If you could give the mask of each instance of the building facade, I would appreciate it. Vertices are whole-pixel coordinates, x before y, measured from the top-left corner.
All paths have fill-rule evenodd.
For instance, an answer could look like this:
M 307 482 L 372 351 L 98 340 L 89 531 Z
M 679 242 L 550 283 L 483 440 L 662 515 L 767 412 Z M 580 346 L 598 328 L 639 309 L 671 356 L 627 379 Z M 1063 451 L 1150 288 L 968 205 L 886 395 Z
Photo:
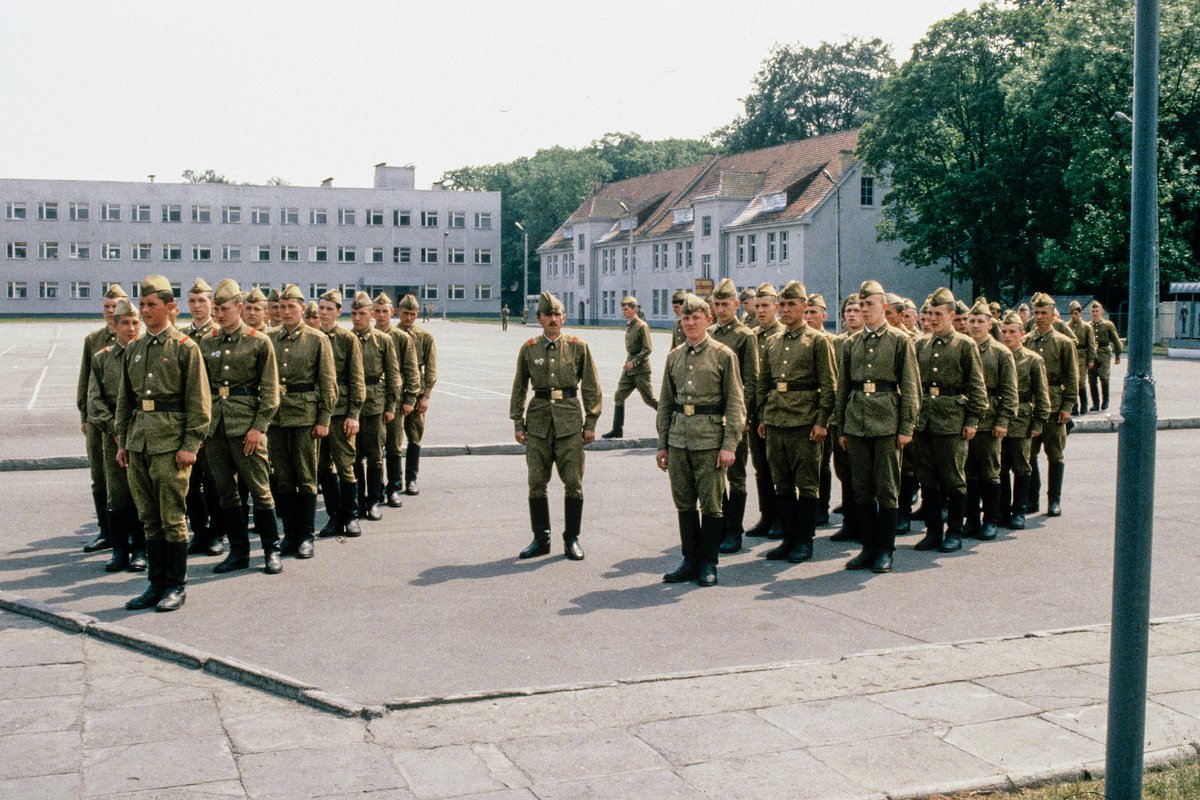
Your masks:
M 200 276 L 214 286 L 220 278 L 233 278 L 246 288 L 257 284 L 265 290 L 291 281 L 314 299 L 329 288 L 340 288 L 348 304 L 355 290 L 386 291 L 394 297 L 411 292 L 441 315 L 496 313 L 500 304 L 500 193 L 414 189 L 414 168 L 378 164 L 372 188 L 340 188 L 327 181 L 319 187 L 0 179 L 3 294 L 0 298 L 0 315 L 95 314 L 99 299 L 113 281 L 133 292 L 144 275 L 157 272 L 168 277 L 179 294 Z
M 853 130 L 730 156 L 711 156 L 703 163 L 599 186 L 538 250 L 542 287 L 560 296 L 575 321 L 597 323 L 621 320 L 620 300 L 623 295 L 637 296 L 649 323 L 664 326 L 674 322 L 669 296 L 680 288 L 706 293 L 725 276 L 744 289 L 769 281 L 780 287 L 790 279 L 802 280 L 810 292 L 821 292 L 831 306 L 870 277 L 879 279 L 888 290 L 920 301 L 947 278 L 936 268 L 916 269 L 900 261 L 901 243 L 878 241 L 877 230 L 885 188 L 881 179 L 864 172 L 854 155 L 859 131 Z

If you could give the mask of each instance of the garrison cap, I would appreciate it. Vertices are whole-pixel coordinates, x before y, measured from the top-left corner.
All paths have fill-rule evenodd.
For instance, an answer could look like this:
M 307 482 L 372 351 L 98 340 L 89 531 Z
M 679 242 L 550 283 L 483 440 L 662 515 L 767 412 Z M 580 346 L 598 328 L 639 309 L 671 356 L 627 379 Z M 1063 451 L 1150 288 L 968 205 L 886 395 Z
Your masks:
M 771 297 L 778 298 L 778 293 L 775 287 L 770 282 L 764 282 L 758 286 L 756 293 L 756 297 Z
M 213 301 L 215 305 L 220 305 L 229 301 L 241 302 L 244 298 L 244 293 L 242 293 L 239 284 L 235 281 L 229 278 L 220 280 L 214 293 Z
M 389 306 L 393 305 L 391 298 L 384 292 L 381 291 L 374 299 L 374 305 L 385 305 Z
M 1019 312 L 1022 310 L 1029 311 L 1031 310 L 1028 303 L 1022 303 L 1015 309 Z
M 991 315 L 991 310 L 985 299 L 981 297 L 975 303 L 969 310 L 969 314 L 974 315 L 978 315 L 990 317 Z
M 756 299 L 757 295 L 756 291 L 752 286 L 742 291 L 738 298 L 743 302 L 744 302 Z
M 159 292 L 173 292 L 172 287 L 169 280 L 164 276 L 155 274 L 145 277 L 142 281 L 140 287 L 140 295 L 144 297 Z
M 1089 308 L 1094 309 L 1098 309 L 1103 310 L 1103 307 L 1099 300 L 1093 300 L 1089 307 Z
M 318 303 L 314 300 L 309 300 L 305 306 L 303 316 L 306 318 L 318 316 Z
M 117 298 L 117 302 L 113 314 L 114 317 L 121 317 L 136 316 L 138 312 L 131 303 L 128 298 Z
M 278 293 L 277 299 L 281 301 L 292 300 L 297 300 L 303 303 L 305 299 L 303 294 L 297 285 L 288 283 Z
M 564 307 L 560 300 L 548 291 L 544 291 L 540 294 L 536 310 L 537 315 L 543 315 L 564 312 Z
M 995 301 L 991 301 L 993 302 L 988 303 L 989 311 L 994 314 L 1000 313 L 1002 311 L 1002 307 L 1000 303 Z
M 1031 297 L 1031 302 L 1034 307 L 1051 307 L 1056 306 L 1055 300 L 1049 295 L 1042 292 L 1038 292 Z
M 818 293 L 813 293 L 808 298 L 808 306 L 818 307 L 824 310 L 827 310 L 827 305 L 822 295 Z
M 885 302 L 890 305 L 899 305 L 903 306 L 903 298 L 897 294 L 892 292 L 885 292 Z
M 266 302 L 268 298 L 264 295 L 259 287 L 255 285 L 245 298 L 245 302 L 249 303 Z
M 954 300 L 954 310 L 957 316 L 967 316 L 970 312 L 970 308 L 961 300 Z
M 712 294 L 713 299 L 723 299 L 736 298 L 738 294 L 736 286 L 730 278 L 724 278 L 716 286 Z
M 1001 325 L 1018 325 L 1023 326 L 1024 322 L 1016 311 L 1009 311 L 1001 320 Z
M 711 310 L 705 300 L 693 293 L 686 292 L 682 304 L 682 313 L 685 315 L 694 313 L 698 311 L 703 311 L 711 316 Z
M 192 285 L 188 290 L 188 294 L 201 293 L 213 293 L 213 288 L 201 277 L 197 277 Z
M 843 315 L 847 306 L 853 304 L 859 304 L 861 299 L 859 295 L 856 293 L 846 296 L 841 303 L 841 310 Z
M 268 293 L 266 299 L 270 302 L 278 302 L 281 298 L 281 293 L 279 289 L 272 287 Z
M 807 292 L 805 286 L 800 281 L 794 280 L 790 280 L 779 293 L 780 301 L 785 299 L 807 301 Z
M 681 289 L 676 291 L 672 294 L 671 301 L 672 304 L 680 304 L 684 302 L 688 293 L 684 290 Z
M 947 287 L 939 287 L 929 296 L 928 301 L 932 306 L 951 305 L 956 305 L 956 300 L 952 292 Z
M 1071 300 L 1068 307 L 1070 311 L 1082 310 L 1082 305 L 1076 300 Z
M 103 296 L 106 299 L 112 299 L 127 298 L 128 294 L 119 283 L 113 283 L 112 282 Z
M 639 302 L 636 297 L 631 295 L 627 295 L 621 299 L 620 304 L 623 307 L 628 306 L 636 308 L 639 307 Z
M 980 295 L 975 298 L 972 304 L 972 308 L 978 303 L 982 302 L 986 305 L 988 303 L 987 299 L 985 295 Z
M 351 303 L 351 309 L 357 309 L 368 308 L 372 307 L 373 302 L 369 294 L 364 291 L 357 291 Z
M 319 299 L 322 300 L 333 303 L 340 308 L 343 303 L 343 297 L 340 291 L 336 289 L 331 289 L 320 295 Z
M 905 310 L 911 309 L 914 310 L 917 308 L 914 301 L 911 298 L 905 297 L 901 299 Z
M 416 298 L 413 294 L 409 293 L 404 296 L 400 301 L 397 306 L 399 309 L 408 310 L 419 310 L 419 305 Z
M 858 294 L 861 300 L 873 295 L 885 295 L 886 293 L 881 283 L 873 279 L 862 282 Z

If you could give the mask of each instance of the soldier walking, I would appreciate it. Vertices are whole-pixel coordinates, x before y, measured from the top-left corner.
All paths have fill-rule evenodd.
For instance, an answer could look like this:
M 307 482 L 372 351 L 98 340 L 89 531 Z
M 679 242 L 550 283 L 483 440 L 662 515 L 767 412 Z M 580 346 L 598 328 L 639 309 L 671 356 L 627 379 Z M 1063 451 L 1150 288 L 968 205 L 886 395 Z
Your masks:
M 625 337 L 626 361 L 623 366 L 614 399 L 614 411 L 612 429 L 601 436 L 606 439 L 622 438 L 625 415 L 625 401 L 636 388 L 644 403 L 656 410 L 659 403 L 654 397 L 651 379 L 650 355 L 652 348 L 649 326 L 638 314 L 639 304 L 635 297 L 627 296 L 621 300 L 622 313 L 627 323 Z
M 1095 362 L 1088 375 L 1088 379 L 1091 395 L 1091 411 L 1107 410 L 1109 406 L 1111 366 L 1115 356 L 1115 363 L 1119 365 L 1121 355 L 1123 351 L 1120 336 L 1114 324 L 1104 317 L 1104 308 L 1098 300 L 1092 302 L 1089 310 L 1097 348 Z
M 1025 345 L 1042 356 L 1045 363 L 1050 403 L 1050 415 L 1039 437 L 1033 441 L 1031 449 L 1032 473 L 1029 496 L 1026 501 L 1027 514 L 1037 507 L 1040 490 L 1040 477 L 1036 465 L 1038 454 L 1044 447 L 1048 461 L 1047 516 L 1061 516 L 1061 497 L 1065 468 L 1065 447 L 1072 406 L 1077 402 L 1079 373 L 1075 342 L 1056 329 L 1056 304 L 1052 297 L 1044 293 L 1037 293 L 1033 299 L 1033 313 L 1034 329 L 1025 336 Z
M 1069 313 L 1070 319 L 1067 325 L 1076 340 L 1076 350 L 1078 365 L 1078 400 L 1075 409 L 1080 416 L 1085 415 L 1088 410 L 1088 381 L 1090 373 L 1095 369 L 1098 352 L 1095 328 L 1091 323 L 1082 320 L 1082 305 L 1076 300 L 1072 300 L 1069 305 Z

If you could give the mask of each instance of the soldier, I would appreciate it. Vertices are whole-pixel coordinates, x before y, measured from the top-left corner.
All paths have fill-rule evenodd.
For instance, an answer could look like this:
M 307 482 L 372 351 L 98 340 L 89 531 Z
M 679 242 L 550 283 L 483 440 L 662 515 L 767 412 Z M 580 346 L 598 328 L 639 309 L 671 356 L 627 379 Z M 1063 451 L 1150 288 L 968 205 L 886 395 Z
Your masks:
M 261 541 L 267 574 L 276 574 L 283 570 L 278 553 L 278 528 L 270 482 L 267 440 L 269 426 L 279 406 L 278 378 L 275 351 L 270 338 L 243 322 L 244 296 L 235 280 L 220 280 L 213 297 L 213 314 L 219 330 L 201 343 L 212 399 L 212 418 L 204 448 L 217 493 L 218 510 L 215 514 L 229 538 L 229 555 L 212 570 L 220 574 L 248 568 L 250 547 L 246 517 L 238 488 L 245 486 L 253 497 L 255 530 Z
M 271 330 L 278 328 L 282 324 L 281 309 L 281 293 L 279 289 L 275 288 L 271 288 L 267 295 L 267 328 Z
M 826 435 L 822 443 L 822 457 L 820 477 L 820 486 L 816 524 L 821 527 L 828 524 L 832 486 L 832 473 L 831 464 L 833 439 Z M 820 293 L 811 293 L 804 310 L 804 317 L 807 325 L 819 334 L 825 336 L 832 343 L 834 335 L 826 329 L 827 309 L 825 300 Z
M 757 292 L 755 287 L 751 286 L 742 291 L 739 297 L 740 302 L 743 310 L 739 317 L 741 322 L 753 331 L 759 324 L 757 319 L 756 308 Z
M 758 408 L 757 391 L 759 368 L 759 351 L 755 333 L 736 318 L 740 302 L 736 287 L 730 278 L 724 278 L 715 288 L 711 302 L 715 315 L 715 323 L 706 331 L 712 339 L 730 349 L 736 355 L 743 392 L 743 404 L 749 419 L 750 409 Z M 748 453 L 747 430 L 742 430 L 735 452 L 735 460 L 728 468 L 726 475 L 728 491 L 723 497 L 722 514 L 724 528 L 722 541 L 719 548 L 721 553 L 735 553 L 741 549 L 745 506 L 747 501 L 746 468 Z
M 773 480 L 767 455 L 766 439 L 759 431 L 757 401 L 753 407 L 747 407 L 749 452 L 754 466 L 760 518 L 756 524 L 745 531 L 745 536 L 782 538 L 783 532 L 778 523 L 778 512 Z M 755 331 L 755 342 L 760 361 L 764 344 L 767 338 L 784 330 L 777 318 L 778 304 L 777 289 L 769 283 L 762 283 L 756 291 L 756 315 L 760 324 Z
M 672 329 L 672 348 L 677 347 L 684 342 L 686 338 L 683 331 L 681 319 L 682 315 L 682 307 L 683 301 L 688 293 L 681 289 L 676 291 L 672 294 L 671 301 L 673 311 L 677 318 Z
M 987 392 L 978 350 L 971 338 L 954 330 L 952 323 L 957 302 L 950 290 L 943 287 L 935 291 L 930 299 L 931 332 L 916 341 L 916 356 L 924 392 L 913 442 L 914 461 L 920 486 L 926 532 L 915 548 L 950 553 L 961 549 L 966 511 L 966 488 L 965 469 L 968 447 L 988 409 Z M 948 510 L 944 534 L 941 512 L 943 502 Z
M 358 489 L 354 468 L 356 457 L 356 438 L 360 428 L 359 418 L 366 395 L 362 355 L 358 339 L 350 332 L 337 325 L 344 300 L 337 289 L 323 293 L 318 303 L 320 329 L 330 340 L 337 379 L 337 402 L 333 410 L 329 435 L 321 443 L 318 464 L 318 477 L 329 520 L 319 535 L 325 537 L 341 535 L 356 537 L 362 535 L 359 520 Z
M 304 307 L 303 316 L 303 320 L 305 324 L 319 330 L 319 314 L 318 303 L 314 300 L 310 300 Z
M 119 441 L 116 463 L 128 471 L 130 489 L 145 531 L 149 584 L 144 593 L 124 604 L 129 611 L 153 607 L 160 612 L 173 611 L 184 605 L 188 546 L 185 504 L 189 478 L 210 423 L 211 405 L 208 383 L 199 346 L 170 324 L 169 307 L 177 306 L 169 279 L 151 274 L 140 285 L 140 311 L 147 333 L 126 349 L 115 422 Z
M 522 328 L 528 324 L 528 315 L 529 311 L 527 307 L 523 307 L 521 311 L 520 318 Z
M 854 466 L 852 477 L 863 550 L 846 564 L 847 570 L 871 569 L 878 574 L 892 571 L 898 494 L 902 450 L 911 442 L 919 405 L 919 381 L 915 352 L 911 337 L 886 323 L 884 289 L 877 280 L 864 281 L 858 293 L 865 328 L 850 338 L 842 352 L 833 419 L 839 433 L 839 443 Z
M 842 499 L 840 509 L 843 519 L 842 527 L 830 537 L 831 542 L 858 541 L 862 538 L 862 527 L 858 519 L 859 506 L 854 497 L 851 466 L 846 450 L 839 446 L 833 445 L 833 467 L 841 485 Z M 851 336 L 863 329 L 863 324 L 860 299 L 857 293 L 848 296 L 842 302 L 841 312 L 845 329 L 832 340 L 836 365 L 842 364 L 842 355 Z M 832 418 L 828 438 L 836 443 L 838 436 L 837 429 L 832 426 Z
M 913 449 L 905 448 L 901 455 L 901 466 L 896 535 L 904 535 L 911 532 L 911 521 L 917 483 Z M 904 318 L 905 301 L 903 297 L 890 292 L 885 295 L 886 302 L 885 317 L 888 324 L 915 340 L 919 334 L 916 329 L 911 329 L 905 325 Z
M 1006 522 L 1008 529 L 1024 530 L 1026 509 L 1031 473 L 1030 458 L 1031 440 L 1039 437 L 1050 412 L 1050 402 L 1044 362 L 1039 354 L 1023 345 L 1024 325 L 1019 314 L 1011 312 L 1004 319 L 1001 326 L 1003 342 L 1013 355 L 1017 379 L 1018 412 L 1011 420 L 1007 436 L 1003 439 L 1001 457 L 1002 479 L 1001 516 L 1006 506 L 1013 512 Z M 1006 481 L 1011 472 L 1011 491 Z
M 192 530 L 192 539 L 187 553 L 193 555 L 221 555 L 226 551 L 222 541 L 225 532 L 215 525 L 215 512 L 217 505 L 217 494 L 207 463 L 207 455 L 202 448 L 198 454 L 196 467 L 191 471 L 187 500 L 187 514 Z M 203 349 L 203 340 L 218 329 L 212 318 L 213 296 L 212 287 L 202 278 L 198 277 L 187 291 L 187 303 L 192 322 L 183 332 Z
M 422 392 L 421 376 L 417 358 L 417 349 L 412 337 L 398 326 L 392 324 L 394 308 L 391 298 L 382 291 L 374 300 L 373 314 L 377 331 L 392 337 L 399 365 L 402 384 L 398 412 L 386 426 L 384 463 L 386 467 L 387 481 L 384 491 L 387 506 L 395 508 L 402 507 L 403 474 L 401 470 L 405 424 L 406 419 L 415 409 Z
M 651 380 L 651 366 L 649 360 L 652 348 L 649 326 L 638 314 L 639 304 L 635 297 L 627 296 L 621 300 L 622 314 L 626 321 L 625 344 L 627 359 L 623 366 L 614 399 L 614 413 L 612 429 L 601 436 L 606 439 L 622 438 L 625 415 L 625 402 L 635 388 L 645 403 L 653 409 L 657 409 L 658 401 L 654 398 Z
M 1000 479 L 1002 443 L 1018 410 L 1018 387 L 1015 364 L 1010 350 L 991 336 L 991 329 L 996 323 L 986 302 L 980 301 L 973 306 L 968 317 L 969 336 L 977 345 L 986 387 L 988 408 L 978 425 L 982 431 L 969 442 L 966 468 L 967 480 L 967 520 L 965 532 L 985 541 L 995 540 L 1000 517 L 1001 488 Z M 982 502 L 982 524 L 979 516 Z
M 657 419 L 658 443 L 657 466 L 670 475 L 671 492 L 678 516 L 683 559 L 677 568 L 663 577 L 664 582 L 673 583 L 695 580 L 700 587 L 717 585 L 718 552 L 723 530 L 722 505 L 726 469 L 734 463 L 746 420 L 743 389 L 735 353 L 709 336 L 707 330 L 711 319 L 706 302 L 689 292 L 681 304 L 681 319 L 686 343 L 673 349 L 666 360 Z
M 373 521 L 382 520 L 382 513 L 379 504 L 383 498 L 383 450 L 386 438 L 386 426 L 395 419 L 400 404 L 402 388 L 399 361 L 394 338 L 385 333 L 371 328 L 373 301 L 366 292 L 358 291 L 351 304 L 352 333 L 358 338 L 366 387 L 366 398 L 360 413 L 360 430 L 357 437 L 354 468 L 358 492 L 358 504 L 362 518 Z
M 602 397 L 595 365 L 587 344 L 576 337 L 562 335 L 564 309 L 557 297 L 543 291 L 537 304 L 537 319 L 544 333 L 524 343 L 518 354 L 510 404 L 510 415 L 515 427 L 515 440 L 526 447 L 529 494 L 528 502 L 533 540 L 517 557 L 524 559 L 549 554 L 551 528 L 547 488 L 552 467 L 556 467 L 564 486 L 565 525 L 563 535 L 565 556 L 570 560 L 583 560 L 584 553 L 579 543 L 583 506 L 584 446 L 594 440 L 596 423 L 602 409 Z M 525 405 L 529 387 L 535 395 Z
M 111 316 L 115 327 L 116 339 L 93 356 L 87 397 L 88 429 L 95 429 L 102 439 L 107 500 L 105 509 L 109 527 L 109 540 L 114 553 L 104 567 L 106 572 L 115 572 L 127 569 L 138 572 L 147 570 L 144 532 L 131 496 L 126 470 L 117 465 L 116 456 L 118 448 L 115 421 L 119 391 L 123 377 L 125 349 L 140 335 L 140 323 L 137 312 L 126 298 L 116 298 Z
M 1082 305 L 1076 300 L 1072 300 L 1069 305 L 1070 320 L 1067 324 L 1076 340 L 1076 350 L 1078 365 L 1078 401 L 1075 408 L 1079 415 L 1086 415 L 1088 408 L 1088 378 L 1097 361 L 1097 349 L 1096 332 L 1091 324 L 1082 320 Z
M 902 321 L 905 331 L 917 336 L 920 332 L 918 325 L 918 312 L 915 304 L 912 299 L 906 297 L 902 299 L 903 304 Z
M 93 429 L 88 420 L 88 395 L 93 355 L 116 341 L 116 323 L 113 314 L 119 299 L 129 297 L 119 284 L 113 283 L 105 292 L 102 306 L 105 325 L 85 337 L 77 387 L 76 405 L 81 418 L 81 432 L 86 436 L 86 452 L 90 470 L 91 488 L 99 529 L 98 535 L 82 549 L 86 554 L 110 547 L 109 526 L 106 510 L 108 503 L 108 493 L 105 481 L 104 435 L 101 431 Z
M 508 326 L 508 322 L 510 314 L 510 310 L 507 304 L 503 304 L 501 310 L 501 317 L 502 331 L 506 331 Z
M 956 299 L 951 314 L 951 326 L 954 331 L 967 336 L 967 317 L 969 313 L 969 307 L 961 300 Z M 931 314 L 931 324 L 933 320 L 933 316 Z
M 1042 356 L 1045 363 L 1050 403 L 1050 415 L 1039 437 L 1032 442 L 1031 460 L 1035 465 L 1039 453 L 1044 447 L 1048 460 L 1048 499 L 1047 516 L 1061 516 L 1061 495 L 1065 466 L 1064 455 L 1068 423 L 1071 419 L 1071 409 L 1078 396 L 1078 366 L 1075 343 L 1055 328 L 1056 308 L 1054 298 L 1040 292 L 1033 299 L 1034 330 L 1026 334 L 1025 345 Z M 1030 493 L 1026 503 L 1027 513 L 1036 508 L 1040 490 L 1040 477 L 1034 465 L 1030 485 Z
M 1030 305 L 1023 302 L 1017 307 L 1016 312 L 1021 320 L 1023 328 L 1026 332 L 1032 328 L 1032 311 Z
M 267 310 L 268 304 L 267 299 L 258 286 L 255 286 L 245 297 L 243 305 L 242 320 L 250 327 L 261 333 L 267 333 L 265 327 L 267 323 Z
M 1092 402 L 1091 411 L 1107 410 L 1109 406 L 1111 365 L 1114 357 L 1116 364 L 1120 365 L 1120 357 L 1123 351 L 1120 336 L 1114 324 L 1109 320 L 1104 318 L 1104 308 L 1098 300 L 1094 300 L 1089 309 L 1097 347 L 1095 363 L 1088 376 Z
M 768 559 L 801 563 L 811 559 L 818 511 L 821 467 L 836 387 L 836 371 L 832 338 L 808 324 L 804 306 L 808 298 L 803 284 L 792 280 L 778 293 L 784 331 L 764 341 L 757 393 L 759 432 L 765 439 L 776 497 L 776 503 L 784 534 L 781 545 L 765 553 Z
M 408 442 L 405 463 L 405 494 L 412 496 L 419 495 L 417 480 L 419 471 L 421 444 L 425 427 L 425 418 L 437 377 L 437 352 L 433 336 L 425 329 L 416 324 L 418 305 L 415 297 L 409 293 L 399 302 L 399 314 L 400 328 L 412 338 L 421 380 L 421 393 L 413 412 L 405 416 L 404 429 Z

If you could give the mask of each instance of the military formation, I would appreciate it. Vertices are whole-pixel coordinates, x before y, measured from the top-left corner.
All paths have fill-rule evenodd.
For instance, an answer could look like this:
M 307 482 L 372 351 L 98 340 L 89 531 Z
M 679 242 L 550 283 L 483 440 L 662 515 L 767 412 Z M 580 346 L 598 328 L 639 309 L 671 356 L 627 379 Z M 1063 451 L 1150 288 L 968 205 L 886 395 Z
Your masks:
M 176 326 L 179 304 L 166 277 L 151 274 L 138 287 L 138 309 L 119 285 L 113 283 L 104 296 L 105 326 L 85 339 L 78 398 L 92 471 L 92 489 L 100 532 L 84 551 L 113 550 L 104 570 L 147 572 L 147 590 L 125 604 L 129 610 L 174 611 L 185 603 L 188 554 L 226 555 L 212 570 L 219 575 L 250 568 L 250 525 L 262 544 L 264 574 L 281 573 L 282 557 L 313 558 L 319 536 L 361 536 L 360 520 L 379 521 L 385 507 L 402 507 L 401 494 L 417 495 L 421 439 L 436 371 L 436 351 L 431 334 L 414 324 L 420 307 L 412 294 L 399 301 L 399 324 L 391 324 L 396 307 L 387 295 L 358 292 L 351 302 L 351 328 L 338 325 L 344 298 L 334 289 L 309 305 L 296 285 L 244 292 L 234 280 L 221 280 L 215 288 L 198 278 L 186 295 L 192 323 L 186 330 Z M 328 522 L 316 533 L 317 493 L 323 493 Z M 404 470 L 400 465 L 406 436 L 408 440 Z

